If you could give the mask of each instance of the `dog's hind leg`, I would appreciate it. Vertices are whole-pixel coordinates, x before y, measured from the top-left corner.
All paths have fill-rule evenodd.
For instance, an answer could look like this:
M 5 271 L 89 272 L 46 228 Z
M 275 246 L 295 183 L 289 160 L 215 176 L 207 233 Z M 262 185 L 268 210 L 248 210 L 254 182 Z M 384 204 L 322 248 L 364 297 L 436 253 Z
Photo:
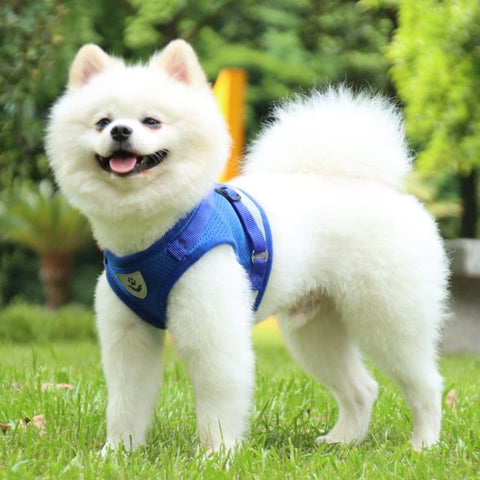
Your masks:
M 439 439 L 441 424 L 441 411 L 442 379 L 436 364 L 435 340 L 436 334 L 420 320 L 419 315 L 416 322 L 410 322 L 410 328 L 399 327 L 399 322 L 386 321 L 382 322 L 373 320 L 370 327 L 376 329 L 377 336 L 383 340 L 373 343 L 363 337 L 361 346 L 363 350 L 388 375 L 395 381 L 406 398 L 407 404 L 411 410 L 414 424 L 411 442 L 416 451 L 433 446 Z
M 417 356 L 418 363 L 402 372 L 398 369 L 395 373 L 390 373 L 401 389 L 412 412 L 414 426 L 411 441 L 413 448 L 418 451 L 422 449 L 431 447 L 437 443 L 440 437 L 441 421 L 441 398 L 443 381 L 439 373 L 433 360 L 426 355 L 423 359 Z
M 110 288 L 103 274 L 97 285 L 96 301 L 97 325 L 102 353 L 102 363 L 108 391 L 107 420 L 107 442 L 102 451 L 103 456 L 111 449 L 123 446 L 128 450 L 134 449 L 144 443 L 161 377 L 162 357 L 165 332 L 151 326 L 138 318 L 119 300 Z
M 318 438 L 316 442 L 337 443 L 361 442 L 368 429 L 372 407 L 377 395 L 377 384 L 371 377 L 362 362 L 361 356 L 355 344 L 351 342 L 345 327 L 334 306 L 326 298 L 320 306 L 304 309 L 301 305 L 287 313 L 277 315 L 279 324 L 292 355 L 309 374 L 331 389 L 338 405 L 338 420 L 330 432 Z

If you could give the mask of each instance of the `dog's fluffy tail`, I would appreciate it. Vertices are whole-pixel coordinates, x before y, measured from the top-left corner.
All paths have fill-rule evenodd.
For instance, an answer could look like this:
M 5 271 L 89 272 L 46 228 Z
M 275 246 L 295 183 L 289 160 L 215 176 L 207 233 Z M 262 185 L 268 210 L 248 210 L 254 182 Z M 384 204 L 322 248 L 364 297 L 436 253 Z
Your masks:
M 316 92 L 304 98 L 299 98 L 275 109 L 273 122 L 268 126 L 250 148 L 245 167 L 245 173 L 265 172 L 270 173 L 299 173 L 359 177 L 380 181 L 397 188 L 401 185 L 403 178 L 412 165 L 406 143 L 402 118 L 397 108 L 382 97 L 365 94 L 355 94 L 344 87 L 335 89 L 330 88 L 322 92 Z

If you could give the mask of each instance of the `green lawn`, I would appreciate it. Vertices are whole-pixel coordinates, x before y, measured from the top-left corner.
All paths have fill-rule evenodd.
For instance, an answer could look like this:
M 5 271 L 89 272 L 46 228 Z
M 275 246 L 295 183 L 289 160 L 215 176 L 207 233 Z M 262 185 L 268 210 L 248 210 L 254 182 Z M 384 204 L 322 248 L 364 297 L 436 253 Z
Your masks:
M 183 364 L 179 362 L 172 347 L 167 350 L 164 383 L 155 412 L 155 417 L 147 446 L 127 457 L 114 454 L 104 461 L 98 455 L 105 436 L 104 412 L 106 392 L 99 363 L 99 348 L 92 342 L 40 344 L 0 344 L 0 422 L 14 425 L 3 434 L 0 430 L 0 478 L 11 479 L 216 479 L 227 478 L 250 479 L 317 479 L 329 478 L 352 479 L 480 479 L 480 357 L 466 356 L 442 359 L 441 366 L 445 381 L 445 394 L 454 389 L 458 394 L 457 410 L 444 403 L 442 443 L 433 451 L 417 454 L 410 447 L 408 441 L 412 420 L 398 391 L 383 375 L 373 371 L 380 382 L 379 398 L 375 406 L 370 431 L 364 443 L 358 446 L 315 446 L 314 440 L 320 431 L 330 428 L 335 423 L 336 407 L 329 393 L 303 373 L 288 357 L 276 331 L 266 327 L 254 331 L 257 356 L 257 387 L 250 440 L 226 470 L 223 458 L 204 460 L 196 438 L 193 395 Z M 45 416 L 45 430 L 32 424 L 25 426 L 24 420 L 40 414 Z M 54 387 L 64 383 L 74 386 L 73 390 Z M 45 389 L 46 381 L 54 385 Z

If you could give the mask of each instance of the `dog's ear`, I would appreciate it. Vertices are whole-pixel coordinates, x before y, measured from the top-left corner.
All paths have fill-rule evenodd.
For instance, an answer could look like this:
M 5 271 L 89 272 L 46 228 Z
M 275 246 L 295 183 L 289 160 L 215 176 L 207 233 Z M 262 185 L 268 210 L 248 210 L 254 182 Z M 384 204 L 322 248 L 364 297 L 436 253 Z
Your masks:
M 95 44 L 85 44 L 78 52 L 71 66 L 69 76 L 69 88 L 73 89 L 77 89 L 83 86 L 93 77 L 103 71 L 116 61 L 115 59 L 111 57 Z
M 149 65 L 158 66 L 162 68 L 172 78 L 182 83 L 196 87 L 208 87 L 207 79 L 205 74 L 192 47 L 182 39 L 178 39 L 170 42 L 161 52 L 154 55 L 150 60 Z

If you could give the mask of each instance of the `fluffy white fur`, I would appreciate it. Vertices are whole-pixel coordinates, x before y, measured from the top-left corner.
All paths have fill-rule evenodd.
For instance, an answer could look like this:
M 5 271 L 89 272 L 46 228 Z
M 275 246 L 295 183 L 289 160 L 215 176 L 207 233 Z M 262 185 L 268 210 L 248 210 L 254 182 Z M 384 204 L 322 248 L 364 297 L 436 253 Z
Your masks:
M 410 166 L 401 120 L 395 109 L 379 97 L 357 96 L 344 89 L 331 89 L 277 108 L 275 120 L 252 146 L 244 174 L 233 182 L 250 192 L 261 203 L 269 216 L 274 239 L 274 261 L 270 280 L 262 305 L 254 319 L 248 280 L 229 246 L 220 246 L 206 254 L 179 279 L 168 299 L 168 326 L 180 354 L 186 362 L 195 391 L 200 441 L 207 449 L 232 448 L 244 439 L 248 431 L 254 381 L 254 362 L 249 331 L 251 324 L 275 313 L 292 354 L 307 371 L 332 390 L 339 407 L 338 422 L 319 442 L 360 442 L 366 434 L 378 386 L 362 364 L 363 354 L 369 357 L 397 382 L 411 409 L 414 422 L 412 445 L 418 449 L 436 444 L 440 433 L 442 380 L 436 367 L 436 345 L 444 313 L 447 263 L 435 224 L 416 199 L 402 192 L 402 179 Z M 53 109 L 47 137 L 47 151 L 59 184 L 70 202 L 88 216 L 100 245 L 120 255 L 142 250 L 155 241 L 211 189 L 226 160 L 229 140 L 226 129 L 194 53 L 185 42 L 175 40 L 145 66 L 126 66 L 91 44 L 81 49 L 72 65 L 68 90 Z M 106 449 L 120 445 L 133 449 L 144 442 L 160 380 L 164 333 L 143 322 L 116 297 L 102 274 L 98 282 L 95 304 L 108 394 Z M 160 165 L 127 178 L 100 169 L 93 154 L 109 155 L 112 151 L 111 128 L 121 124 L 133 128 L 131 143 L 140 155 L 167 148 L 170 153 Z M 161 129 L 147 129 L 141 119 L 151 116 L 162 121 Z M 101 131 L 94 124 L 106 115 L 112 122 Z
M 277 108 L 275 128 L 269 128 L 254 146 L 255 159 L 247 163 L 245 173 L 267 172 L 319 174 L 323 176 L 327 174 L 366 177 L 387 183 L 393 186 L 401 186 L 401 182 L 410 167 L 402 120 L 394 106 L 379 96 L 370 96 L 364 93 L 355 95 L 345 88 L 331 89 L 316 93 L 303 99 L 300 97 L 295 101 Z

